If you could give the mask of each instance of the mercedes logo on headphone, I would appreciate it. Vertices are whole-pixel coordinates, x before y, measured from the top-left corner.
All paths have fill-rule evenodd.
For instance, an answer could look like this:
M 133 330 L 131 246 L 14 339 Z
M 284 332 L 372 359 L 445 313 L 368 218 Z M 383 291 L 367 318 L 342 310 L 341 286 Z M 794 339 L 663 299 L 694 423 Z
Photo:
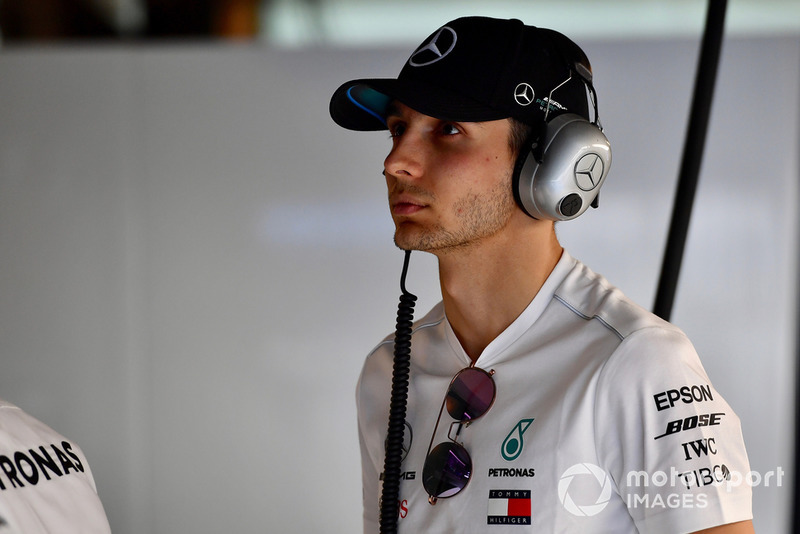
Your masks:
M 521 106 L 527 106 L 533 103 L 535 94 L 532 86 L 524 82 L 517 85 L 514 91 L 514 97 L 516 102 Z
M 415 67 L 420 67 L 429 65 L 437 62 L 447 56 L 455 47 L 457 40 L 457 36 L 455 31 L 449 27 L 444 26 L 426 43 L 416 50 L 409 59 L 408 64 Z
M 596 188 L 602 178 L 604 170 L 604 165 L 603 161 L 599 155 L 595 153 L 589 153 L 582 156 L 575 166 L 575 176 L 576 182 L 579 188 L 584 191 L 590 191 Z

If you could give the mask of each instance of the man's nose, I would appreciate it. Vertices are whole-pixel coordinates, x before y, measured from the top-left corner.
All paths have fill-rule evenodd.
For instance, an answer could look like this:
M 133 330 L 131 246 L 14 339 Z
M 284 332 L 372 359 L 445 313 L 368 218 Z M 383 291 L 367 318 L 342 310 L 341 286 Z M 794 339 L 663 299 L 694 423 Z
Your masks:
M 403 176 L 417 178 L 422 176 L 424 168 L 425 152 L 419 135 L 410 132 L 406 132 L 399 137 L 395 138 L 392 149 L 387 156 L 384 162 L 384 174 L 398 177 Z

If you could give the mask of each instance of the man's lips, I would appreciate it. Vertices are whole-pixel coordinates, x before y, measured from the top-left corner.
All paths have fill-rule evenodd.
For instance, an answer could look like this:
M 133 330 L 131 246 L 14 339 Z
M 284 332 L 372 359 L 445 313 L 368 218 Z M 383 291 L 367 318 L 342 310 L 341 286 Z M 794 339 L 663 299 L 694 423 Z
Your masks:
M 422 210 L 426 206 L 410 202 L 398 202 L 391 205 L 391 211 L 393 215 L 400 216 L 407 216 L 412 215 Z
M 427 206 L 421 201 L 409 196 L 402 195 L 390 200 L 391 214 L 398 216 L 407 216 L 415 214 Z
M 415 195 L 410 194 L 407 192 L 401 192 L 390 196 L 389 202 L 392 215 L 397 216 L 410 216 L 420 211 L 426 207 L 426 203 Z

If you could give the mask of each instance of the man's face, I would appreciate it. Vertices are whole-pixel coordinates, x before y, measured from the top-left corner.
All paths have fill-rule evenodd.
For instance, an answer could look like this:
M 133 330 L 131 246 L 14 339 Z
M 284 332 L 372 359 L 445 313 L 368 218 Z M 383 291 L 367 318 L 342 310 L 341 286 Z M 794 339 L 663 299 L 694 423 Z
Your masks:
M 395 242 L 401 249 L 426 251 L 440 254 L 472 246 L 499 234 L 517 210 L 512 192 L 511 181 L 514 159 L 509 143 L 510 123 L 507 119 L 483 122 L 447 122 L 420 113 L 396 101 L 387 117 L 387 123 L 392 139 L 392 148 L 384 163 L 391 213 L 396 227 Z

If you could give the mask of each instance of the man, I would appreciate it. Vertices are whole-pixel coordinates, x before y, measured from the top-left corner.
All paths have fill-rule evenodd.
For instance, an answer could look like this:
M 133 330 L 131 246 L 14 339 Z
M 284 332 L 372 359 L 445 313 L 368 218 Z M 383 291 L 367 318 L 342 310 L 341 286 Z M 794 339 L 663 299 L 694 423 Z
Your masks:
M 86 458 L 78 446 L 14 405 L 0 399 L 0 534 L 42 534 L 46 533 L 71 534 L 107 534 L 111 531 Z
M 331 115 L 340 126 L 355 130 L 389 130 L 393 143 L 384 165 L 397 247 L 430 252 L 438 257 L 442 302 L 414 325 L 399 500 L 400 532 L 548 532 L 617 533 L 752 532 L 751 489 L 740 481 L 750 471 L 738 419 L 710 382 L 689 340 L 681 331 L 632 303 L 620 292 L 561 248 L 554 230 L 554 221 L 575 218 L 593 202 L 610 164 L 610 152 L 598 125 L 590 64 L 578 46 L 558 32 L 523 25 L 520 21 L 472 17 L 453 20 L 436 31 L 411 55 L 397 80 L 356 79 L 341 86 L 331 100 Z M 367 357 L 358 387 L 358 418 L 363 470 L 365 532 L 377 531 L 394 342 L 390 336 Z

